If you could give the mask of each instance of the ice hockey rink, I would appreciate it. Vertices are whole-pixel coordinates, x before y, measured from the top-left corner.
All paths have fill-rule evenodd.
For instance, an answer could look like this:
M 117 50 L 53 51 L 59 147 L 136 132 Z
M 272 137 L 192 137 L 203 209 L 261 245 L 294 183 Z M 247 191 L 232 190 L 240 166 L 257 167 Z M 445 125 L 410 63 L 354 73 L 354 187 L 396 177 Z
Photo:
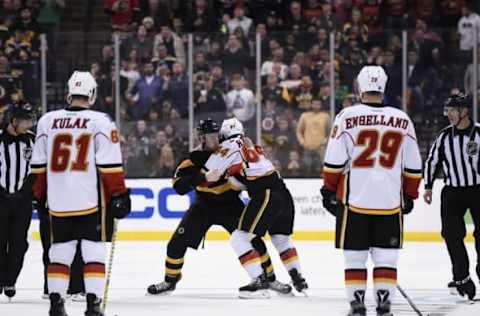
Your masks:
M 112 274 L 111 287 L 106 314 L 110 316 L 120 316 L 175 315 L 179 316 L 204 315 L 220 315 L 224 316 L 247 315 L 269 315 L 273 316 L 308 315 L 322 315 L 329 316 L 346 315 L 348 308 L 344 298 L 343 279 L 343 259 L 340 251 L 334 249 L 332 242 L 306 241 L 296 243 L 303 268 L 303 273 L 310 285 L 309 296 L 282 297 L 272 294 L 272 298 L 267 300 L 241 300 L 237 298 L 237 287 L 250 281 L 226 241 L 206 241 L 204 249 L 188 252 L 183 272 L 183 279 L 174 293 L 170 296 L 146 296 L 146 286 L 162 279 L 166 242 L 143 242 L 119 241 L 116 248 Z M 480 315 L 480 302 L 473 305 L 468 304 L 462 298 L 450 296 L 445 286 L 450 276 L 448 255 L 441 242 L 407 242 L 401 254 L 399 266 L 399 283 L 424 315 Z M 17 296 L 9 303 L 3 294 L 0 299 L 0 316 L 21 316 L 48 315 L 48 301 L 41 299 L 42 281 L 41 247 L 39 241 L 31 241 L 24 268 L 17 285 Z M 403 297 L 398 293 L 393 306 L 393 315 L 417 315 L 410 307 Z M 267 245 L 272 256 L 278 278 L 283 281 L 288 280 L 287 275 L 271 243 Z M 68 301 L 66 307 L 70 316 L 83 315 L 84 303 Z M 367 296 L 368 315 L 375 315 L 371 290 Z M 473 244 L 469 242 L 468 247 L 472 260 L 474 256 Z

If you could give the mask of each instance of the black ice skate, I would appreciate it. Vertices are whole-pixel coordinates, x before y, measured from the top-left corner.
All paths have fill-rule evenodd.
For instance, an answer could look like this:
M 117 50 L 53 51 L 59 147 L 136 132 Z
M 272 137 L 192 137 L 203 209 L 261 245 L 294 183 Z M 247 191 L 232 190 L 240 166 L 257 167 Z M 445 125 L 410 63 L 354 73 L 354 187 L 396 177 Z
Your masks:
M 454 295 L 467 296 L 469 300 L 473 300 L 476 294 L 476 289 L 475 285 L 469 276 L 464 279 L 459 281 L 455 281 L 455 280 L 448 283 L 448 287 L 450 292 L 450 294 Z
M 348 316 L 366 316 L 366 307 L 364 303 L 365 293 L 366 292 L 362 290 L 358 290 L 354 292 L 355 301 L 350 302 L 350 310 L 348 314 Z
M 10 299 L 16 295 L 16 290 L 15 286 L 5 286 L 3 289 L 5 296 L 6 296 Z
M 159 283 L 150 285 L 147 289 L 148 294 L 153 295 L 168 295 L 172 293 L 176 288 L 176 283 L 172 283 L 164 281 L 164 282 Z
M 299 273 L 298 273 L 297 269 L 291 269 L 289 272 L 289 274 L 292 280 L 292 282 L 295 288 L 298 292 L 306 294 L 305 290 L 308 289 L 308 285 L 306 282 L 305 278 Z
M 49 316 L 68 316 L 66 313 L 64 306 L 64 301 L 58 293 L 51 293 L 50 296 L 50 307 Z
M 266 276 L 262 274 L 262 275 L 252 280 L 252 282 L 245 286 L 239 288 L 239 297 L 243 299 L 266 299 L 271 297 L 268 291 L 269 287 L 269 282 L 267 281 Z
M 377 299 L 376 297 L 377 305 L 377 309 L 376 307 L 377 315 L 378 316 L 394 316 L 391 312 L 391 303 L 389 299 L 389 292 L 386 290 L 378 290 L 376 294 L 377 294 Z
M 95 295 L 96 294 L 88 293 L 86 296 L 87 305 L 87 309 L 85 312 L 85 316 L 104 316 L 104 313 L 102 312 L 101 305 L 102 300 Z

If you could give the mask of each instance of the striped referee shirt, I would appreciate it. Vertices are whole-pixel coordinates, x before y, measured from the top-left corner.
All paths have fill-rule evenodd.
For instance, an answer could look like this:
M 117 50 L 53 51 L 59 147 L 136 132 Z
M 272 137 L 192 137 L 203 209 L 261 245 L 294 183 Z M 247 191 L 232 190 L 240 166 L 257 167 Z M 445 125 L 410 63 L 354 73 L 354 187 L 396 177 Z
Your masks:
M 30 172 L 30 162 L 34 140 L 34 134 L 29 132 L 26 134 L 15 136 L 9 134 L 6 127 L 2 130 L 0 130 L 0 190 L 10 193 L 14 193 L 21 190 Z
M 464 130 L 459 130 L 450 125 L 442 130 L 430 149 L 429 155 L 425 165 L 424 175 L 425 187 L 430 190 L 433 186 L 437 171 L 441 166 L 443 170 L 445 185 L 455 187 L 466 187 L 480 185 L 480 176 L 479 172 L 480 168 L 479 149 L 480 151 L 480 124 L 472 125 Z

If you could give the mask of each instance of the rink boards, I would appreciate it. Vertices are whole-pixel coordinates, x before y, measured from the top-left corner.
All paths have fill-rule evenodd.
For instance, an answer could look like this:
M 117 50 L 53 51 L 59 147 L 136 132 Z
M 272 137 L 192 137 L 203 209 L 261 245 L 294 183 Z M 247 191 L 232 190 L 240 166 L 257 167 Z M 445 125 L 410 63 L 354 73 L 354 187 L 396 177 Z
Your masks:
M 131 190 L 133 209 L 131 215 L 120 223 L 119 238 L 123 240 L 168 240 L 176 226 L 194 198 L 194 192 L 184 196 L 180 196 L 173 190 L 170 179 L 131 179 L 126 181 Z M 291 191 L 295 201 L 296 211 L 294 240 L 333 240 L 334 218 L 322 206 L 319 190 L 322 185 L 322 179 L 287 179 L 286 184 Z M 429 205 L 423 202 L 423 184 L 420 193 L 420 198 L 416 200 L 414 211 L 405 218 L 405 239 L 413 241 L 441 241 L 440 230 L 440 192 L 443 186 L 442 181 L 437 180 L 434 187 L 433 203 Z M 207 236 L 208 240 L 227 240 L 228 236 L 221 227 L 213 227 Z M 248 202 L 248 196 L 244 191 L 241 197 Z M 34 236 L 38 238 L 38 233 L 34 232 Z M 467 239 L 471 240 L 470 233 Z M 472 227 L 468 224 L 470 232 Z

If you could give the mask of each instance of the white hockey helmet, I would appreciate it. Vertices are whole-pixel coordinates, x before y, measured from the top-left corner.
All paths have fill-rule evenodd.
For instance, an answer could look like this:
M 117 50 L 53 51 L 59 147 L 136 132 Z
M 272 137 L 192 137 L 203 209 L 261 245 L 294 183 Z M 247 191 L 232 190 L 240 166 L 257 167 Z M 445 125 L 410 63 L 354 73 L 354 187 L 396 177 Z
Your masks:
M 243 124 L 236 118 L 232 118 L 228 119 L 225 119 L 222 123 L 219 134 L 220 140 L 221 141 L 225 140 L 237 135 L 244 135 L 244 131 Z
M 90 72 L 74 71 L 74 72 L 68 81 L 68 90 L 67 101 L 70 105 L 72 96 L 76 95 L 88 97 L 88 101 L 90 105 L 94 105 L 97 95 L 97 84 L 94 78 Z
M 360 71 L 357 77 L 357 81 L 358 85 L 359 93 L 361 95 L 365 92 L 379 92 L 384 93 L 386 85 L 388 78 L 384 70 L 381 66 L 364 66 Z

